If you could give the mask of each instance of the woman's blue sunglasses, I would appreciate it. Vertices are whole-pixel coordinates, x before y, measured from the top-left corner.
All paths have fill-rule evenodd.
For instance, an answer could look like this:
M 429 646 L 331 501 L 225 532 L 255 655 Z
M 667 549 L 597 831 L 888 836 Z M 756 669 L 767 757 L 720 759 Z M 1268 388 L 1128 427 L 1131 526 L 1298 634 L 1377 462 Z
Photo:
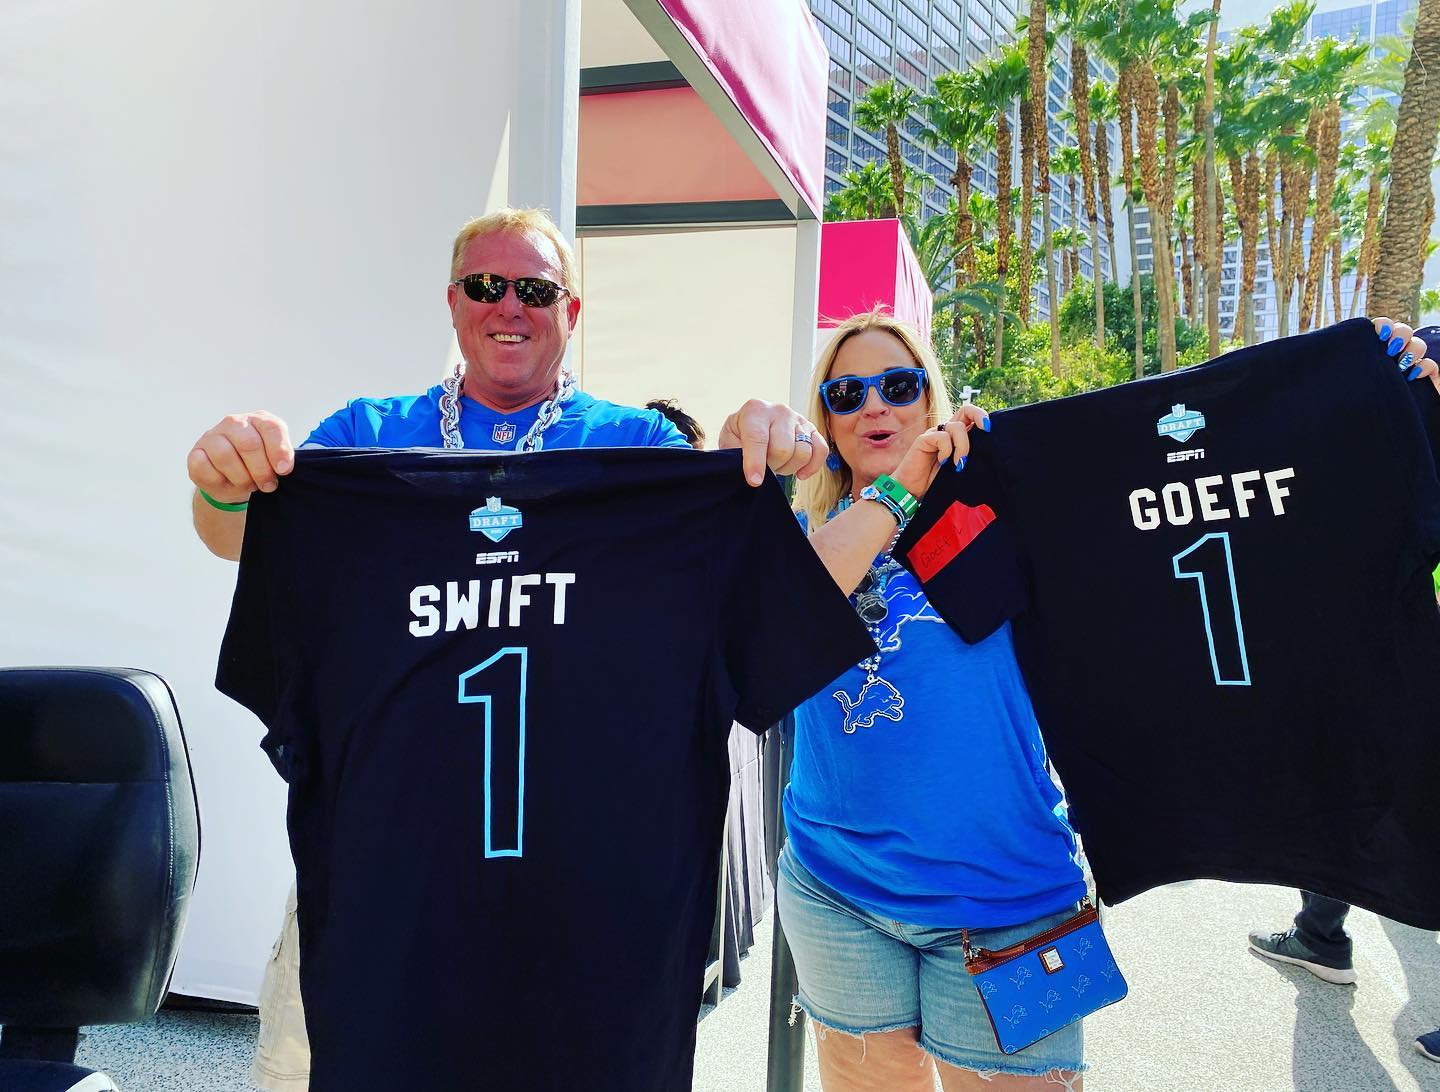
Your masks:
M 823 382 L 819 389 L 823 403 L 832 414 L 845 415 L 858 411 L 864 404 L 868 390 L 872 385 L 878 390 L 883 400 L 893 406 L 906 406 L 915 402 L 925 388 L 926 374 L 922 368 L 902 368 L 889 369 L 877 375 L 867 377 L 845 376 Z

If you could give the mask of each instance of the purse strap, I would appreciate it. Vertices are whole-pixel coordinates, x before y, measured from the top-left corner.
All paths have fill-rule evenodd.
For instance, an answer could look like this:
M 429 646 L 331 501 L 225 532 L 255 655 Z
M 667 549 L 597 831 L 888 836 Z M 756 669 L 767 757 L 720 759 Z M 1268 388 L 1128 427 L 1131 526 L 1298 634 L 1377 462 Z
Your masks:
M 1076 912 L 1055 926 L 996 951 L 984 948 L 976 948 L 971 945 L 968 928 L 962 928 L 962 955 L 967 967 L 973 973 L 971 965 L 978 962 L 1002 962 L 1016 957 L 1036 947 L 1040 947 L 1078 927 L 1077 919 L 1099 915 L 1088 893 L 1082 899 Z

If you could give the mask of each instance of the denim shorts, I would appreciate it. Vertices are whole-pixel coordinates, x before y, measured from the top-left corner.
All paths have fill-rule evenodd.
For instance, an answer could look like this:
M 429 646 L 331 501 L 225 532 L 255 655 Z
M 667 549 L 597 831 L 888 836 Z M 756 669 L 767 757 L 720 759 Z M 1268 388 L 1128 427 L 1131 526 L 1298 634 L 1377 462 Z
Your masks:
M 821 1027 L 852 1034 L 877 1033 L 918 1026 L 920 1047 L 943 1062 L 976 1072 L 1036 1075 L 1058 1070 L 1079 1072 L 1084 1068 L 1082 1021 L 1073 1024 L 1010 1056 L 1000 1051 L 984 1007 L 963 963 L 961 929 L 913 926 L 886 919 L 857 907 L 815 878 L 796 859 L 788 842 L 780 857 L 777 896 L 779 919 L 796 965 L 800 990 L 794 1002 Z M 1012 926 L 969 930 L 973 944 L 993 949 L 1003 948 L 1054 925 L 1075 912 L 1071 909 Z

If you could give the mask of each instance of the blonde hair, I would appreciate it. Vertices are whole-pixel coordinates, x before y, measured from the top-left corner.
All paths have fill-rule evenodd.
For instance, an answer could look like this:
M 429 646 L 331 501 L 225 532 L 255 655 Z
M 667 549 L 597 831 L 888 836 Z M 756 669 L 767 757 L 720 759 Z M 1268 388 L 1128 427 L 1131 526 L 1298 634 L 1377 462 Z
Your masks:
M 558 256 L 562 285 L 573 294 L 576 288 L 575 277 L 575 258 L 570 244 L 544 209 L 503 207 L 490 213 L 470 220 L 460 230 L 453 244 L 450 276 L 452 281 L 458 278 L 465 249 L 476 237 L 505 232 L 518 233 L 535 233 L 547 239 L 554 247 Z
M 837 457 L 828 423 L 828 413 L 820 396 L 820 385 L 826 380 L 842 345 L 854 335 L 871 330 L 881 330 L 894 336 L 906 349 L 914 363 L 924 369 L 926 375 L 927 429 L 949 420 L 954 412 L 937 359 L 914 328 L 878 307 L 871 311 L 853 316 L 837 327 L 815 365 L 809 386 L 808 417 L 819 426 Z M 797 484 L 795 510 L 804 513 L 811 533 L 824 525 L 854 483 L 850 468 L 842 462 L 838 471 L 825 467 L 808 479 Z

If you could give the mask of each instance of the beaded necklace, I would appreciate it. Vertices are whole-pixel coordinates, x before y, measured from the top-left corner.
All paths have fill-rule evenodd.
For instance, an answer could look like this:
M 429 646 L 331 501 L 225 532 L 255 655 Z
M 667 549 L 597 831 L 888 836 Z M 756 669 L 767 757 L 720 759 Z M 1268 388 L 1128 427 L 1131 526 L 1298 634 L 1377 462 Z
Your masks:
M 852 602 L 861 620 L 866 624 L 877 651 L 857 665 L 867 672 L 867 685 L 876 681 L 883 654 L 880 650 L 880 626 L 888 616 L 888 606 L 885 595 L 890 579 L 901 570 L 901 566 L 889 555 L 894 543 L 893 538 L 887 549 L 874 560 L 852 595 Z M 846 511 L 853 503 L 852 497 L 846 494 L 837 505 L 836 514 Z
M 563 403 L 572 398 L 578 388 L 574 373 L 567 368 L 560 372 L 561 377 L 555 396 L 542 404 L 536 420 L 526 434 L 517 441 L 514 450 L 518 452 L 533 452 L 543 449 L 543 433 L 560 419 L 563 412 Z M 459 450 L 465 446 L 459 427 L 461 382 L 464 374 L 464 363 L 456 363 L 454 372 L 443 381 L 443 391 L 439 401 L 441 412 L 441 430 L 444 449 Z

